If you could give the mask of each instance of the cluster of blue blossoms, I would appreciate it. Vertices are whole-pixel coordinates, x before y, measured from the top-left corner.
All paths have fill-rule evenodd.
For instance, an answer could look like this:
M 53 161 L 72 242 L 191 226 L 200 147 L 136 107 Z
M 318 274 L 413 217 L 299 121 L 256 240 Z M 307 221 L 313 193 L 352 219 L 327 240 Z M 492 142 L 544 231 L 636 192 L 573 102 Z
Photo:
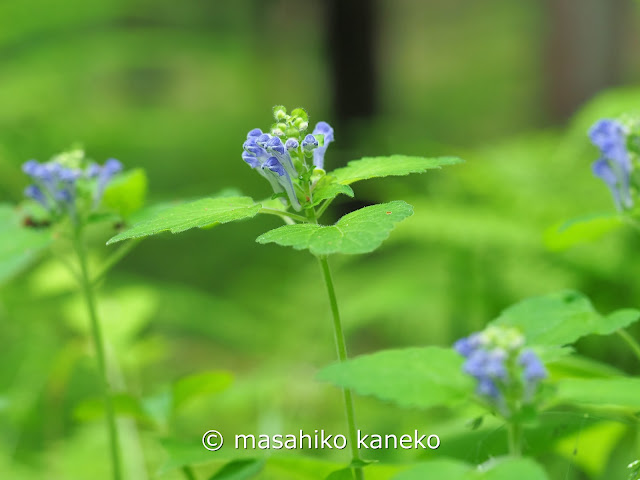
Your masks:
M 594 175 L 603 180 L 609 188 L 613 196 L 617 209 L 621 211 L 633 207 L 633 200 L 631 192 L 632 157 L 628 147 L 631 129 L 620 121 L 609 119 L 603 119 L 594 124 L 589 131 L 589 136 L 592 142 L 600 151 L 601 157 L 591 165 Z
M 284 107 L 277 105 L 274 109 L 275 124 L 271 128 L 270 133 L 265 133 L 259 128 L 252 129 L 247 135 L 247 139 L 244 143 L 242 157 L 244 161 L 270 182 L 275 193 L 286 195 L 289 204 L 298 212 L 302 209 L 298 194 L 305 198 L 306 193 L 298 181 L 303 180 L 308 181 L 313 173 L 318 171 L 322 174 L 324 167 L 324 157 L 327 147 L 334 139 L 333 128 L 327 123 L 322 121 L 317 123 L 311 134 L 306 134 L 309 125 L 307 113 L 301 108 L 293 110 L 289 115 Z M 288 202 L 283 197 L 283 203 Z
M 118 160 L 112 159 L 107 160 L 104 165 L 89 163 L 86 167 L 82 168 L 84 160 L 82 152 L 75 151 L 57 156 L 49 162 L 41 163 L 35 160 L 30 160 L 24 163 L 22 167 L 23 172 L 29 176 L 33 183 L 26 187 L 24 195 L 36 201 L 54 218 L 69 215 L 73 220 L 77 220 L 79 196 L 83 196 L 87 193 L 91 210 L 98 208 L 101 202 L 106 186 L 116 174 L 122 171 L 122 165 Z
M 546 378 L 548 374 L 544 366 L 534 351 L 525 347 L 524 336 L 515 328 L 490 326 L 486 329 L 459 340 L 455 343 L 454 348 L 457 352 L 466 358 L 463 368 L 464 372 L 474 377 L 477 382 L 476 393 L 495 404 L 506 417 L 516 413 L 510 410 L 515 407 L 529 403 L 533 400 L 540 381 Z

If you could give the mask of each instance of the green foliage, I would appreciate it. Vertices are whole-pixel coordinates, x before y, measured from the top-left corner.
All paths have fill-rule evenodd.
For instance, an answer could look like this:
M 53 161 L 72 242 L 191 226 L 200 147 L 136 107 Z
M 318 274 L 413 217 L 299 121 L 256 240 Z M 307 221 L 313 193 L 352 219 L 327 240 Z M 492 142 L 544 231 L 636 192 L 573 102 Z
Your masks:
M 548 476 L 542 467 L 532 460 L 527 458 L 504 458 L 491 461 L 477 468 L 461 462 L 452 460 L 437 460 L 426 463 L 395 476 L 392 480 L 439 480 L 443 479 L 452 480 L 548 480 Z
M 116 416 L 129 417 L 146 424 L 150 424 L 151 420 L 144 410 L 139 400 L 135 397 L 126 393 L 120 393 L 113 395 L 112 400 Z M 104 403 L 102 398 L 93 398 L 84 401 L 76 407 L 74 413 L 76 418 L 81 421 L 94 421 L 103 417 L 105 412 L 104 407 Z
M 344 468 L 331 473 L 323 480 L 353 480 L 353 474 L 351 469 L 349 468 Z
M 533 345 L 556 346 L 571 344 L 583 336 L 594 334 L 606 335 L 631 324 L 640 318 L 640 311 L 633 309 L 620 310 L 606 316 L 600 315 L 594 308 L 588 298 L 579 292 L 571 291 L 565 291 L 542 296 L 526 299 L 506 309 L 492 324 L 517 327 L 521 330 L 528 342 Z
M 593 241 L 597 240 L 609 233 L 619 229 L 624 225 L 623 219 L 618 213 L 610 213 L 608 214 L 595 214 L 581 217 L 552 226 L 545 231 L 544 238 L 546 246 L 551 250 L 565 250 L 581 243 Z
M 247 460 L 235 460 L 227 464 L 219 471 L 209 478 L 209 480 L 244 480 L 252 478 L 261 472 L 265 464 L 265 460 L 245 459 Z
M 622 377 L 620 378 L 568 378 L 558 381 L 554 399 L 559 403 L 586 406 L 609 407 L 621 408 L 636 411 L 640 408 L 640 378 Z
M 144 170 L 137 168 L 126 172 L 117 176 L 106 187 L 102 200 L 103 205 L 109 209 L 114 211 L 124 218 L 128 218 L 135 212 L 141 209 L 144 205 L 147 192 L 147 177 Z
M 386 157 L 367 157 L 349 162 L 347 166 L 333 171 L 330 174 L 336 178 L 339 183 L 347 185 L 361 180 L 391 176 L 404 176 L 413 173 L 422 173 L 428 170 L 440 168 L 443 166 L 461 163 L 461 159 L 454 157 L 438 157 L 432 158 L 418 157 L 414 157 L 402 155 L 393 155 Z
M 0 203 L 0 284 L 19 272 L 33 261 L 52 243 L 53 239 L 51 231 L 45 228 L 24 228 L 24 215 L 12 206 Z
M 117 235 L 109 240 L 107 244 L 115 243 L 126 239 L 143 237 L 169 230 L 173 233 L 179 233 L 195 227 L 201 228 L 210 227 L 219 224 L 254 217 L 262 207 L 248 197 L 219 197 L 217 198 L 207 198 L 176 206 L 170 209 L 162 210 L 158 215 L 151 219 L 137 224 L 130 229 Z
M 348 388 L 362 395 L 371 395 L 383 400 L 392 401 L 400 406 L 425 408 L 441 405 L 453 406 L 471 398 L 474 386 L 472 378 L 462 372 L 463 358 L 451 349 L 433 347 L 413 348 L 402 350 L 388 350 L 358 357 L 343 363 L 333 364 L 323 369 L 318 375 L 319 380 L 328 381 L 338 386 Z
M 310 206 L 318 206 L 322 201 L 332 199 L 341 194 L 343 194 L 353 198 L 354 194 L 353 190 L 348 185 L 344 185 L 331 180 L 336 180 L 332 177 L 323 177 L 319 182 L 319 183 L 313 191 L 313 201 Z
M 413 211 L 412 207 L 403 201 L 394 201 L 387 203 L 370 206 L 357 210 L 342 217 L 335 225 L 329 226 L 308 223 L 293 225 L 286 225 L 270 231 L 258 237 L 256 241 L 263 244 L 270 243 L 276 243 L 283 246 L 290 246 L 297 250 L 308 249 L 315 255 L 325 255 L 338 253 L 349 254 L 358 254 L 371 252 L 380 246 L 398 222 L 412 215 Z
M 212 372 L 205 372 L 192 375 L 183 378 L 174 383 L 172 389 L 173 407 L 176 411 L 192 400 L 200 396 L 216 394 L 228 388 L 231 384 L 233 379 L 232 375 L 227 372 L 221 372 L 216 371 Z

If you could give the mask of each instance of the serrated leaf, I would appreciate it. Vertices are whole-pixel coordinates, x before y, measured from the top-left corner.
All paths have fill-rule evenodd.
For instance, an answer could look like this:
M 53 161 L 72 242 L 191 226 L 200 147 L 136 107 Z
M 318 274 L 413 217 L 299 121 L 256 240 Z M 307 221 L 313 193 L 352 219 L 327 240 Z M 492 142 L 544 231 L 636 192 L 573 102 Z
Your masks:
M 567 249 L 579 244 L 594 241 L 615 230 L 621 228 L 624 224 L 623 220 L 619 214 L 615 213 L 609 213 L 605 214 L 594 214 L 577 218 L 552 226 L 545 231 L 544 237 L 545 245 L 551 250 L 557 251 Z
M 254 477 L 263 470 L 265 464 L 265 460 L 247 459 L 241 460 L 234 460 L 222 467 L 223 468 L 208 479 L 210 480 L 246 480 Z
M 613 407 L 635 409 L 640 408 L 640 378 L 622 377 L 618 378 L 595 379 L 579 378 L 570 378 L 559 380 L 556 385 L 556 400 L 561 403 L 577 405 L 608 406 Z
M 508 308 L 495 320 L 491 324 L 517 327 L 525 336 L 528 343 L 533 345 L 556 346 L 571 344 L 582 337 L 591 334 L 608 334 L 620 328 L 626 327 L 640 318 L 640 311 L 632 309 L 619 310 L 605 317 L 599 314 L 594 308 L 588 298 L 576 291 L 563 291 L 556 293 L 527 299 Z
M 357 210 L 342 217 L 335 225 L 328 226 L 309 224 L 286 225 L 267 232 L 256 239 L 259 244 L 276 243 L 283 246 L 290 246 L 297 250 L 308 249 L 315 255 L 325 255 L 337 253 L 350 254 L 358 254 L 371 252 L 381 245 L 384 240 L 388 237 L 395 224 L 412 215 L 414 211 L 410 205 L 402 201 L 395 201 L 371 206 Z
M 112 402 L 115 414 L 118 416 L 131 417 L 139 421 L 151 423 L 150 419 L 146 414 L 139 399 L 129 394 L 123 393 L 119 393 L 112 396 Z M 91 398 L 80 403 L 74 410 L 74 415 L 77 420 L 84 421 L 92 421 L 103 417 L 105 411 L 104 406 L 104 402 L 102 398 Z
M 109 240 L 107 244 L 115 243 L 126 239 L 143 237 L 156 234 L 165 231 L 170 231 L 174 233 L 179 233 L 192 228 L 202 228 L 254 217 L 262 206 L 255 203 L 250 197 L 218 197 L 216 198 L 207 198 L 176 206 L 172 208 L 160 211 L 155 217 L 137 224 L 130 229 L 117 235 Z
M 451 349 L 432 346 L 431 347 L 384 351 L 355 358 L 346 362 L 331 365 L 320 371 L 318 378 L 341 387 L 349 388 L 361 395 L 370 395 L 407 407 L 432 407 L 438 405 L 452 405 L 469 398 L 473 395 L 474 383 L 472 378 L 462 372 L 463 358 Z
M 102 202 L 104 206 L 126 218 L 144 206 L 147 189 L 147 177 L 144 170 L 139 168 L 131 170 L 119 175 L 110 182 L 105 190 Z
M 33 228 L 23 226 L 23 218 L 19 211 L 13 206 L 0 203 L 0 283 L 4 282 L 27 266 L 45 249 L 50 245 L 53 239 L 50 229 L 46 228 Z
M 328 183 L 320 185 L 313 191 L 313 202 L 310 206 L 317 206 L 323 201 L 328 199 L 332 199 L 341 194 L 343 194 L 353 198 L 354 197 L 354 193 L 351 187 L 338 183 Z
M 180 408 L 190 401 L 200 396 L 216 394 L 228 388 L 231 384 L 233 380 L 233 376 L 229 372 L 216 371 L 195 374 L 183 378 L 174 383 L 172 390 L 173 398 L 173 407 L 175 411 Z
M 437 169 L 443 166 L 457 164 L 463 161 L 456 157 L 434 157 L 430 158 L 399 155 L 393 155 L 384 157 L 367 157 L 357 160 L 349 162 L 347 166 L 335 170 L 329 173 L 335 177 L 339 183 L 347 185 L 362 180 L 390 176 L 403 176 L 414 173 L 422 173 L 431 169 Z
M 545 480 L 549 478 L 543 468 L 533 460 L 526 458 L 505 458 L 492 460 L 476 468 L 472 466 L 456 460 L 443 459 L 424 463 L 412 469 L 395 476 L 392 480 L 440 480 L 444 479 L 451 480 Z

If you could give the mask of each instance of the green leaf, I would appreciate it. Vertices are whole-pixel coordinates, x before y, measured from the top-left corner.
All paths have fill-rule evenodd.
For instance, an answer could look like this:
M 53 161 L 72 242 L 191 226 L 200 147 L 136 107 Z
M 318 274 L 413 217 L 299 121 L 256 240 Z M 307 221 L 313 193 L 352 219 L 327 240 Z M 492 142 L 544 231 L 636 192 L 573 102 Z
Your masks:
M 352 480 L 354 479 L 352 471 L 350 468 L 345 468 L 333 472 L 326 477 L 325 476 L 325 480 Z
M 265 460 L 247 459 L 235 460 L 227 464 L 220 470 L 211 476 L 209 480 L 245 480 L 254 477 L 262 471 L 265 464 Z
M 472 397 L 474 386 L 472 378 L 462 372 L 463 358 L 451 349 L 431 346 L 430 347 L 383 351 L 369 355 L 361 356 L 343 363 L 333 364 L 320 371 L 318 378 L 341 387 L 349 388 L 362 395 L 370 395 L 407 407 L 432 407 L 438 405 L 452 405 Z
M 508 308 L 495 320 L 491 324 L 496 325 L 511 326 L 519 328 L 525 336 L 529 344 L 549 346 L 567 345 L 586 335 L 593 334 L 608 334 L 620 328 L 626 327 L 640 318 L 640 311 L 631 309 L 617 311 L 605 317 L 599 314 L 594 308 L 588 298 L 576 291 L 564 291 L 556 293 L 527 299 Z
M 315 255 L 325 255 L 337 253 L 352 254 L 358 254 L 371 252 L 381 245 L 398 222 L 412 215 L 413 210 L 410 205 L 402 201 L 394 201 L 384 204 L 374 205 L 357 210 L 344 216 L 334 226 L 326 226 L 314 224 L 309 224 L 286 225 L 270 231 L 258 237 L 256 241 L 263 244 L 270 243 L 276 243 L 283 246 L 290 246 L 298 250 L 308 249 Z
M 52 243 L 53 239 L 50 229 L 27 227 L 23 226 L 23 215 L 14 207 L 7 204 L 0 204 L 0 284 L 25 268 Z
M 492 460 L 476 468 L 456 460 L 443 459 L 424 463 L 412 469 L 395 476 L 392 480 L 440 480 L 444 479 L 451 480 L 545 480 L 549 478 L 543 468 L 533 460 L 526 458 L 514 458 L 504 457 L 504 458 Z
M 102 203 L 105 207 L 118 213 L 125 218 L 143 207 L 147 191 L 147 177 L 144 169 L 134 169 L 117 176 L 108 185 L 105 190 Z
M 605 406 L 634 409 L 640 409 L 640 378 L 620 377 L 618 378 L 600 378 L 596 379 L 578 378 L 569 378 L 560 380 L 556 383 L 557 388 L 555 400 L 561 403 L 577 405 Z
M 175 411 L 180 408 L 190 401 L 200 396 L 216 394 L 228 388 L 233 381 L 233 377 L 230 373 L 221 371 L 208 372 L 200 373 L 188 376 L 177 381 L 173 386 L 173 407 Z
M 129 394 L 123 393 L 119 393 L 112 396 L 112 401 L 115 414 L 119 416 L 127 417 L 131 417 L 137 420 L 148 423 L 152 423 L 149 417 L 146 415 L 139 399 Z M 104 417 L 104 402 L 102 398 L 92 398 L 83 401 L 74 409 L 74 415 L 77 420 L 84 421 L 93 421 Z
M 367 157 L 357 160 L 349 162 L 346 167 L 340 168 L 329 173 L 335 177 L 339 183 L 347 185 L 362 180 L 390 176 L 404 176 L 413 173 L 422 173 L 431 169 L 437 169 L 443 166 L 461 163 L 461 159 L 454 157 L 436 157 L 430 158 L 399 155 L 394 155 L 385 157 Z
M 615 230 L 621 228 L 624 224 L 623 220 L 619 214 L 615 213 L 609 213 L 605 214 L 593 214 L 577 218 L 552 226 L 545 231 L 544 238 L 545 245 L 551 250 L 557 251 L 567 249 L 579 244 L 594 241 Z
M 354 193 L 351 187 L 336 182 L 328 183 L 321 183 L 313 190 L 313 202 L 311 206 L 318 206 L 322 201 L 335 198 L 338 194 L 343 194 L 353 198 L 354 197 Z
M 219 197 L 217 198 L 207 198 L 176 206 L 172 208 L 160 211 L 155 217 L 137 224 L 130 229 L 117 235 L 109 240 L 107 244 L 115 243 L 126 239 L 143 237 L 169 230 L 173 233 L 179 233 L 195 227 L 202 228 L 254 217 L 262 206 L 255 203 L 250 197 Z

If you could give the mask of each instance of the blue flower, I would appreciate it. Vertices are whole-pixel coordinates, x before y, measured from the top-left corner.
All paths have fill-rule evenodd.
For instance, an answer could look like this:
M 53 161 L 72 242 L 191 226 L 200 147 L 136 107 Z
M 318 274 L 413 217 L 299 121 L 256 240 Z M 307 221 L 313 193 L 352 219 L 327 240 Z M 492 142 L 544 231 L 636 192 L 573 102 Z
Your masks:
M 317 148 L 319 145 L 319 143 L 315 136 L 311 134 L 307 134 L 309 135 L 306 135 L 301 144 L 302 147 L 305 152 L 310 152 Z
M 40 188 L 36 185 L 33 184 L 26 187 L 24 191 L 25 196 L 34 200 L 41 204 L 47 211 L 50 207 L 49 201 Z
M 524 377 L 527 382 L 535 382 L 547 378 L 548 374 L 543 364 L 533 350 L 526 349 L 520 355 L 519 360 L 519 364 L 524 367 Z
M 592 164 L 592 170 L 595 176 L 604 181 L 612 193 L 617 209 L 621 210 L 634 206 L 630 191 L 630 176 L 632 168 L 630 156 L 627 150 L 627 138 L 628 132 L 623 125 L 614 120 L 604 119 L 594 124 L 589 131 L 589 136 L 593 144 L 600 149 L 602 157 Z
M 334 129 L 326 122 L 322 121 L 317 123 L 313 131 L 313 135 L 321 134 L 324 135 L 324 141 L 323 145 L 315 149 L 313 153 L 313 163 L 316 168 L 323 169 L 324 167 L 324 157 L 326 150 L 328 146 L 334 139 Z
M 269 139 L 266 143 L 266 148 L 267 152 L 275 156 L 282 165 L 286 170 L 290 177 L 296 178 L 298 174 L 293 164 L 289 151 L 288 151 L 280 138 L 276 136 Z

